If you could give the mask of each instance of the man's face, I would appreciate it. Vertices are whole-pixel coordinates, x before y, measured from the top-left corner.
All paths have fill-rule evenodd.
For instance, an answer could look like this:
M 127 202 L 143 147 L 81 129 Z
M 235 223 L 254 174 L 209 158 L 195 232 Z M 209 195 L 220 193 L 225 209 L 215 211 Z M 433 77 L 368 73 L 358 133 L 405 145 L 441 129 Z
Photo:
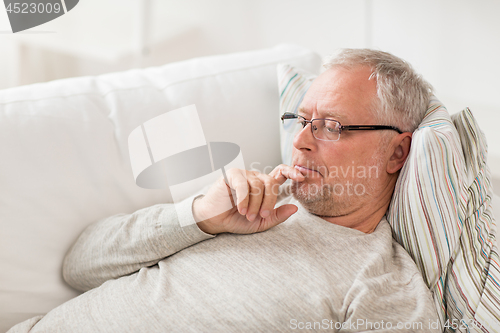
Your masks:
M 295 136 L 293 144 L 293 165 L 307 178 L 304 182 L 292 184 L 292 192 L 297 200 L 312 213 L 323 216 L 340 216 L 348 214 L 362 207 L 376 197 L 386 183 L 385 156 L 383 152 L 381 131 L 343 131 L 338 141 L 319 141 L 312 135 L 310 123 Z M 315 80 L 305 96 L 298 113 L 308 120 L 320 118 L 327 118 L 339 121 L 343 125 L 373 125 L 378 123 L 373 113 L 374 102 L 377 98 L 375 80 L 368 80 L 371 72 L 366 66 L 355 69 L 332 68 L 323 73 Z

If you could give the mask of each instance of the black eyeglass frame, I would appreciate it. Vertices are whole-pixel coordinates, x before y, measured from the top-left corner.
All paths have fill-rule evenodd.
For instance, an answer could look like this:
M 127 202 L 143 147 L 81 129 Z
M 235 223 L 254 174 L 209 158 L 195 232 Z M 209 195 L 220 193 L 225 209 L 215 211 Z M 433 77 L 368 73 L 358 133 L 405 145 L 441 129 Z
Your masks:
M 295 119 L 302 118 L 304 122 L 302 128 L 305 128 L 309 122 L 311 125 L 311 129 L 313 136 L 317 139 L 315 135 L 312 126 L 312 122 L 316 120 L 326 120 L 335 122 L 339 124 L 339 139 L 343 130 L 349 131 L 362 130 L 392 130 L 396 131 L 400 134 L 404 133 L 398 127 L 387 125 L 342 125 L 339 121 L 327 118 L 319 118 L 308 120 L 301 116 L 294 113 L 289 112 L 285 112 L 281 117 L 282 122 L 283 124 L 285 119 Z M 330 140 L 318 139 L 324 141 L 337 141 L 339 140 Z

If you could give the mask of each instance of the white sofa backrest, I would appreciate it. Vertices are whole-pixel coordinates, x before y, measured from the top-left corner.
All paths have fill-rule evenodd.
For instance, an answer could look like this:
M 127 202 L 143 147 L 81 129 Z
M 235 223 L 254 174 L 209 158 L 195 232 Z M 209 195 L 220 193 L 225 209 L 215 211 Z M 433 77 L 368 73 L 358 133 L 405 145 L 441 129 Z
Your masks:
M 61 266 L 64 255 L 81 231 L 89 224 L 99 219 L 119 213 L 128 213 L 157 203 L 170 202 L 169 190 L 148 190 L 136 187 L 130 165 L 127 142 L 131 131 L 151 118 L 191 104 L 196 105 L 207 142 L 216 141 L 234 142 L 240 146 L 247 169 L 262 169 L 280 164 L 279 131 L 279 102 L 276 65 L 281 62 L 289 63 L 314 73 L 320 70 L 320 57 L 310 51 L 296 46 L 282 45 L 271 49 L 196 59 L 158 67 L 99 76 L 63 80 L 0 91 L 0 253 L 0 332 L 25 319 L 46 312 L 78 294 L 62 281 Z

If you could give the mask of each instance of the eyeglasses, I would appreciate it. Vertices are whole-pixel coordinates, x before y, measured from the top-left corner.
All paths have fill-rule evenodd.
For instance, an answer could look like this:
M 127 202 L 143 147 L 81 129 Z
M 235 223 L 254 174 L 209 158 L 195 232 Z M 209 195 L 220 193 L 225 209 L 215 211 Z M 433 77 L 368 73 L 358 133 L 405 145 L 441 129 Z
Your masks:
M 341 123 L 335 120 L 329 119 L 317 119 L 307 120 L 301 116 L 291 112 L 286 112 L 280 117 L 283 123 L 284 129 L 288 132 L 296 134 L 304 128 L 305 128 L 309 122 L 311 125 L 311 130 L 314 137 L 319 140 L 326 141 L 338 141 L 343 130 L 349 131 L 366 130 L 392 130 L 396 131 L 400 134 L 403 133 L 400 129 L 394 126 L 380 125 L 341 125 Z

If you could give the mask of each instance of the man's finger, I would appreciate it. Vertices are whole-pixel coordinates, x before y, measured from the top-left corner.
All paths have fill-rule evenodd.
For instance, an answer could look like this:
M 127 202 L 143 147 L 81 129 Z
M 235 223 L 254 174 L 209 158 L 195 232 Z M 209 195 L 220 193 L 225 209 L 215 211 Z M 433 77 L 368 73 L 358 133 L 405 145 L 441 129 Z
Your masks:
M 237 207 L 240 214 L 245 215 L 248 210 L 249 198 L 249 194 L 248 177 L 245 171 L 236 169 L 231 169 L 226 173 L 227 179 L 229 184 L 227 184 L 236 194 L 236 198 L 233 197 L 233 200 Z
M 258 216 L 264 195 L 265 187 L 262 181 L 257 177 L 249 174 L 248 181 L 250 195 L 249 196 L 248 210 L 246 214 L 249 221 L 252 221 Z
M 263 197 L 259 213 L 262 218 L 266 218 L 270 216 L 276 204 L 278 193 L 279 195 L 279 189 L 280 185 L 274 178 L 264 174 L 257 175 L 264 185 L 264 197 Z
M 269 175 L 276 179 L 280 185 L 284 183 L 287 179 L 291 179 L 295 181 L 300 182 L 304 181 L 305 179 L 304 175 L 294 168 L 290 166 L 282 164 L 278 166 L 277 166 Z

